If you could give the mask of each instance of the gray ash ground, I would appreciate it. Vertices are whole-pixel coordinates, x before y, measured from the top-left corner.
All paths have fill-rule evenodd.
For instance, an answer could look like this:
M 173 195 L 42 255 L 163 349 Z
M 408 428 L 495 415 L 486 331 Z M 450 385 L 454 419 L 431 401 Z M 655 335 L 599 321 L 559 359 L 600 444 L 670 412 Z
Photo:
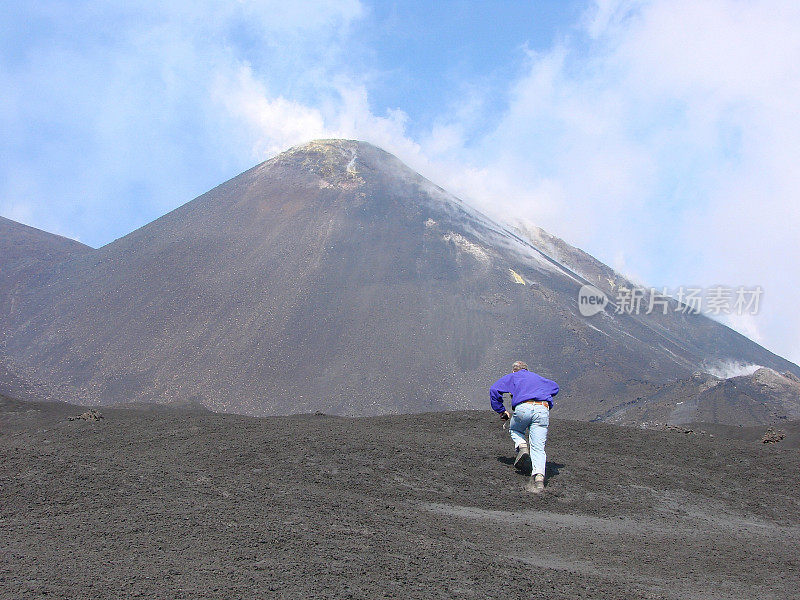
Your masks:
M 667 431 L 654 431 L 553 419 L 548 447 L 549 479 L 546 493 L 539 498 L 523 492 L 526 477 L 514 471 L 507 436 L 492 413 L 464 412 L 358 419 L 314 415 L 264 419 L 216 414 L 194 409 L 104 408 L 101 421 L 67 420 L 85 409 L 59 404 L 25 404 L 4 400 L 0 402 L 0 598 L 26 598 L 506 598 L 800 598 L 800 493 L 797 482 L 800 453 L 796 448 Z

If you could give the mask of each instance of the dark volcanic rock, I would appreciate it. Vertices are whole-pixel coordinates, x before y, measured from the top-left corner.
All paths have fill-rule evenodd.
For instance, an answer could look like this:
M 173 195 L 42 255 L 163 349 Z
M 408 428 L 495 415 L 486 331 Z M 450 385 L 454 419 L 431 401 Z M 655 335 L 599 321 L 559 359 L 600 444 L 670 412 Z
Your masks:
M 786 372 L 782 373 L 783 376 L 784 377 L 796 383 L 800 384 L 800 377 L 791 372 Z
M 79 242 L 25 225 L 0 216 L 0 315 L 13 314 L 20 309 L 20 304 L 24 299 L 27 290 L 33 286 L 45 285 L 51 274 L 60 264 L 90 253 L 93 249 Z
M 785 432 L 769 427 L 761 439 L 762 443 L 766 444 L 777 443 L 783 440 L 786 436 Z
M 615 275 L 609 268 L 554 238 L 528 240 L 514 230 L 495 223 L 407 168 L 396 158 L 366 143 L 329 139 L 300 146 L 255 167 L 155 221 L 102 248 L 73 257 L 50 270 L 46 278 L 32 278 L 0 318 L 5 335 L 2 351 L 14 376 L 38 383 L 41 397 L 102 405 L 124 402 L 199 402 L 214 410 L 255 414 L 310 412 L 357 415 L 484 407 L 489 384 L 518 357 L 563 386 L 557 403 L 563 416 L 599 418 L 694 372 L 700 364 L 716 359 L 732 359 L 800 373 L 797 367 L 712 320 L 671 313 L 661 318 L 603 313 L 586 320 L 578 312 L 577 293 L 581 285 Z
M 84 412 L 77 416 L 72 416 L 68 417 L 68 421 L 75 421 L 79 420 L 86 421 L 99 421 L 104 418 L 101 412 L 91 409 L 85 412 Z
M 8 318 L 18 315 L 34 313 L 50 301 L 46 295 L 37 300 L 30 296 L 29 291 L 45 288 L 64 266 L 72 260 L 90 253 L 93 249 L 79 242 L 0 217 L 0 394 L 6 394 L 22 399 L 35 400 L 41 397 L 41 392 L 36 383 L 12 367 L 11 360 L 3 351 L 10 331 Z
M 653 600 L 745 598 L 784 600 L 797 597 L 800 584 L 797 556 L 800 533 L 797 450 L 753 442 L 553 419 L 548 444 L 548 478 L 545 493 L 537 498 L 523 491 L 527 478 L 513 470 L 511 443 L 492 412 L 458 412 L 358 419 L 309 415 L 260 419 L 180 410 L 105 409 L 103 427 L 78 427 L 64 420 L 65 406 L 0 401 L 0 527 L 0 599 L 103 600 L 107 598 L 342 598 L 564 600 L 608 598 Z
M 52 265 L 91 252 L 92 248 L 74 240 L 40 230 L 11 220 L 0 216 L 0 273 L 13 272 L 36 265 Z
M 666 423 L 677 424 L 700 422 L 747 426 L 796 420 L 800 418 L 800 384 L 794 379 L 762 367 L 751 374 L 724 379 L 703 373 L 695 373 L 691 377 L 661 386 L 653 392 L 621 406 L 612 409 L 604 415 L 602 420 L 623 424 L 636 424 L 657 425 Z

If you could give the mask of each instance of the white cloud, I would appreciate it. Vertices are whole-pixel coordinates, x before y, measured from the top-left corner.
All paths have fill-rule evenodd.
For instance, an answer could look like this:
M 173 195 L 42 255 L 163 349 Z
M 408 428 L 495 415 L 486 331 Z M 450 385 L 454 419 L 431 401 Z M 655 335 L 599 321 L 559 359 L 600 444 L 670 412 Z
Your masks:
M 313 139 L 326 136 L 327 132 L 322 114 L 319 110 L 288 100 L 282 96 L 270 97 L 264 84 L 255 79 L 250 66 L 242 65 L 233 73 L 218 73 L 212 88 L 212 96 L 230 116 L 239 121 L 241 126 L 245 126 L 249 134 L 253 157 L 271 156 L 291 146 Z
M 763 367 L 759 365 L 742 363 L 733 361 L 722 361 L 703 366 L 704 371 L 711 375 L 722 379 L 726 379 L 734 377 L 747 376 L 753 375 L 758 369 Z

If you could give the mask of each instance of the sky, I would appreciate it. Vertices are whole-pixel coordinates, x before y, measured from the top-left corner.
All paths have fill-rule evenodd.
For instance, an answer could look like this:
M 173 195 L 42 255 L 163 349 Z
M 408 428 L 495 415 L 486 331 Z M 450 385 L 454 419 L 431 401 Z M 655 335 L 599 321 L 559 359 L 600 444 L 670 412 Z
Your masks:
M 758 314 L 721 316 L 721 320 L 778 354 L 800 363 L 800 318 L 795 281 L 800 269 L 800 2 L 775 0 L 420 1 L 308 0 L 126 2 L 44 0 L 0 5 L 0 215 L 98 247 L 128 233 L 288 147 L 321 137 L 363 139 L 390 151 L 430 179 L 496 219 L 536 224 L 646 285 L 673 290 L 681 286 L 762 287 Z

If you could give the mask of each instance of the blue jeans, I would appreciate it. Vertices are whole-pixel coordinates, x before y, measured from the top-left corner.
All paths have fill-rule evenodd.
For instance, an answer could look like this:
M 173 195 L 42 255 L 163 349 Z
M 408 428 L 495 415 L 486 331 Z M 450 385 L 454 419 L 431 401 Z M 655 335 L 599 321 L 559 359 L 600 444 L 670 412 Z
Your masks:
M 529 430 L 529 448 L 532 465 L 532 473 L 544 475 L 546 462 L 545 445 L 549 423 L 549 409 L 543 405 L 526 402 L 518 404 L 509 423 L 509 434 L 517 447 L 526 440 L 526 430 Z

